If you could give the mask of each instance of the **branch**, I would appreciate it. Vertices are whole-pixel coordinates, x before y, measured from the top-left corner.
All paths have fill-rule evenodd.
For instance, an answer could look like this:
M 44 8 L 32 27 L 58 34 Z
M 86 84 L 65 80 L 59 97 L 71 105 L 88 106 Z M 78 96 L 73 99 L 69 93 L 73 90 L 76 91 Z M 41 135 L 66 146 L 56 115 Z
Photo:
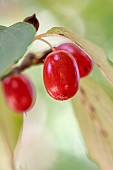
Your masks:
M 32 66 L 37 65 L 43 64 L 45 59 L 50 52 L 52 52 L 52 50 L 50 49 L 46 51 L 44 51 L 41 55 L 39 59 L 38 56 L 36 54 L 32 53 L 28 53 L 25 57 L 21 64 L 18 66 L 13 67 L 12 69 L 0 77 L 0 79 L 1 81 L 7 77 L 12 76 L 16 74 L 18 74 Z

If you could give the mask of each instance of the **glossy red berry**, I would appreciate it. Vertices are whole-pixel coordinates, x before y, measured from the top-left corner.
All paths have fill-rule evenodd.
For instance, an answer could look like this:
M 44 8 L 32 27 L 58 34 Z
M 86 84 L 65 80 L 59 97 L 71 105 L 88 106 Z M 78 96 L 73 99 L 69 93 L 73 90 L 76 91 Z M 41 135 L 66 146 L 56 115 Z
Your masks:
M 76 61 L 70 53 L 62 50 L 58 50 L 58 51 L 53 52 L 48 55 L 45 60 L 44 65 L 43 73 L 44 83 L 47 91 L 50 96 L 57 100 L 66 100 L 74 96 L 78 90 L 79 84 L 79 74 L 78 67 Z
M 75 58 L 78 65 L 80 76 L 80 77 L 84 77 L 88 75 L 92 70 L 93 66 L 93 62 L 89 56 L 88 55 L 88 54 L 83 51 L 80 47 L 73 43 L 64 43 L 62 44 L 57 47 L 56 46 L 56 50 L 64 50 L 70 52 L 74 57 Z
M 18 112 L 22 112 L 26 111 L 31 108 L 32 104 L 33 106 L 34 98 L 34 90 L 32 82 L 31 82 L 29 78 L 23 74 L 18 74 L 20 75 L 17 75 L 5 78 L 3 81 L 3 85 L 4 93 L 6 97 L 7 102 L 10 108 L 15 111 Z

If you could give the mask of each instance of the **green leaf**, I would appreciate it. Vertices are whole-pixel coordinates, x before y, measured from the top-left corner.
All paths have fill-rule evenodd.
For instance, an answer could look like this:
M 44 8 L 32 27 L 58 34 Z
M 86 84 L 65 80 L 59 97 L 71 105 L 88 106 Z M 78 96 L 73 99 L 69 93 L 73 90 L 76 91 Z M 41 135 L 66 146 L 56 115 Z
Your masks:
M 62 27 L 54 27 L 52 28 L 45 33 L 45 35 L 52 35 L 57 34 L 65 37 L 71 40 L 77 44 L 81 48 L 91 57 L 94 62 L 102 72 L 109 81 L 109 82 L 113 84 L 113 67 L 109 64 L 106 56 L 103 50 L 99 47 L 94 44 L 83 38 L 77 34 L 71 31 L 70 29 Z
M 12 170 L 11 159 L 12 156 L 10 152 L 8 146 L 7 148 L 7 144 L 3 137 L 2 138 L 0 134 L 0 153 L 1 151 L 0 157 L 0 161 L 1 159 L 0 164 L 0 169 L 3 170 L 1 169 L 6 170 Z M 0 129 L 0 133 L 1 135 L 1 131 Z
M 5 141 L 4 142 L 5 147 L 6 146 L 10 152 L 10 154 L 13 154 L 14 149 L 17 142 L 20 131 L 23 121 L 22 115 L 20 114 L 15 113 L 10 109 L 9 108 L 7 105 L 6 101 L 3 94 L 2 84 L 0 84 L 0 142 L 2 142 L 1 140 Z
M 81 81 L 81 85 L 79 93 L 77 94 L 75 98 L 73 98 L 72 102 L 76 116 L 79 122 L 80 128 L 81 128 L 88 151 L 88 153 L 91 159 L 95 160 L 100 166 L 102 170 L 112 170 L 113 168 L 113 137 L 112 133 L 113 127 L 113 103 L 112 101 L 105 92 L 95 81 L 88 77 L 89 78 L 84 79 Z
M 7 27 L 0 25 L 0 30 L 3 29 L 7 28 Z
M 110 61 L 112 60 L 108 58 L 109 65 L 110 64 L 113 68 L 113 61 Z
M 23 22 L 19 22 L 21 23 L 17 23 L 7 28 L 5 27 L 1 27 L 0 32 L 0 75 L 9 67 L 16 61 L 20 59 L 24 54 L 26 52 L 27 48 L 31 43 L 35 35 L 35 31 L 34 27 L 30 24 Z

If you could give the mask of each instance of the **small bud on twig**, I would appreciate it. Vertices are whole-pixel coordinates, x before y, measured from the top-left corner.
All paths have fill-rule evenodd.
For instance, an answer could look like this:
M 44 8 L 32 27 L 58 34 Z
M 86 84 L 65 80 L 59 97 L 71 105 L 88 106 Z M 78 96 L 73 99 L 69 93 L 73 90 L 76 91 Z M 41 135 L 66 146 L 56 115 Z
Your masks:
M 36 31 L 38 30 L 39 26 L 39 22 L 37 18 L 36 19 L 36 14 L 33 14 L 33 15 L 26 18 L 25 18 L 23 22 L 26 22 L 31 24 L 35 27 Z

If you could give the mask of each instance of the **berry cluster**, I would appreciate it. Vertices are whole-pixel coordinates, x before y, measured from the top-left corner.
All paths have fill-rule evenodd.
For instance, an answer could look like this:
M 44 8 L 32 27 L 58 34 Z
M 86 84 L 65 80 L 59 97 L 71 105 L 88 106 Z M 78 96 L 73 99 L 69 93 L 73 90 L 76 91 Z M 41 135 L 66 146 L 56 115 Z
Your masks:
M 44 55 L 43 55 L 42 59 L 39 59 L 38 62 L 36 60 L 36 65 L 39 64 L 39 61 L 43 63 L 44 65 L 43 72 L 43 76 L 45 87 L 49 95 L 53 98 L 57 100 L 65 100 L 69 99 L 74 96 L 77 92 L 79 88 L 79 84 L 80 78 L 87 76 L 91 71 L 93 67 L 93 63 L 89 56 L 80 48 L 74 43 L 64 43 L 56 47 L 52 47 L 52 50 L 45 51 Z M 36 98 L 35 92 L 33 84 L 29 78 L 25 75 L 23 73 L 19 73 L 8 77 L 6 76 L 3 80 L 3 87 L 7 102 L 10 108 L 17 112 L 24 112 L 30 109 L 32 106 Z M 30 58 L 27 62 L 28 65 L 31 64 L 31 59 L 33 59 L 33 55 L 31 55 Z M 33 62 L 34 64 L 34 59 Z
M 50 96 L 57 100 L 66 100 L 72 97 L 77 93 L 79 86 L 79 82 L 80 78 L 87 76 L 91 71 L 93 67 L 93 63 L 89 56 L 80 48 L 75 44 L 73 43 L 64 43 L 60 45 L 56 47 L 55 46 L 55 51 L 50 53 L 46 58 L 44 64 L 44 72 L 43 70 L 44 83 L 47 91 Z

